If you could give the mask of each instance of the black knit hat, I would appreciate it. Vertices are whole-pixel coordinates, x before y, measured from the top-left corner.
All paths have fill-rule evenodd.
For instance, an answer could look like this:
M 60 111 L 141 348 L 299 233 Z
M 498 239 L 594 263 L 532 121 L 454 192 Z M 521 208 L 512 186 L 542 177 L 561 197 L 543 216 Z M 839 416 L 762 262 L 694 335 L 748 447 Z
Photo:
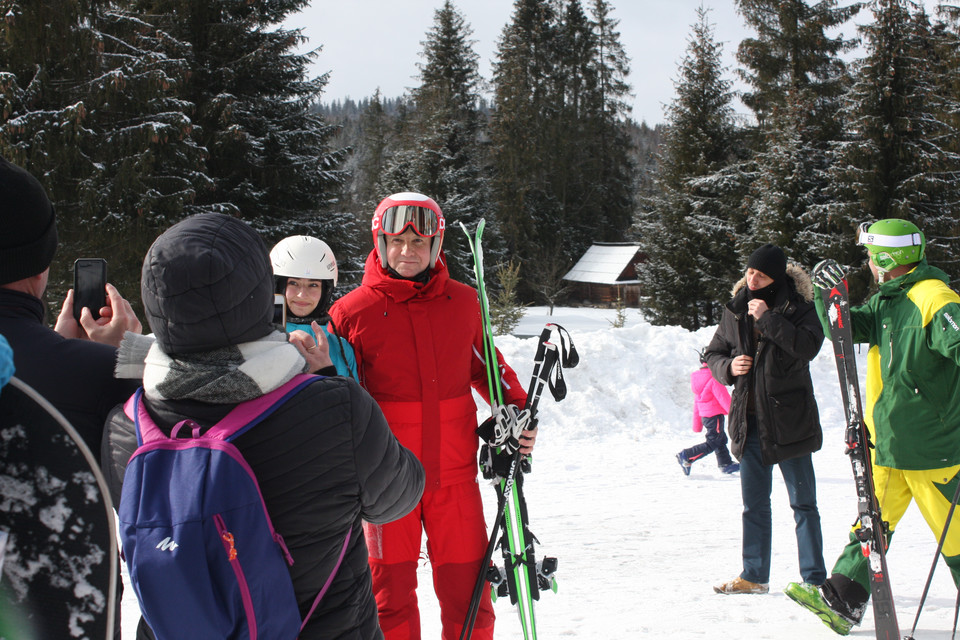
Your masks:
M 775 281 L 779 281 L 784 278 L 786 271 L 787 260 L 783 251 L 777 246 L 770 244 L 765 244 L 754 251 L 750 256 L 747 263 L 747 268 L 756 269 L 769 277 Z
M 25 170 L 0 157 L 0 248 L 0 285 L 18 281 L 41 273 L 50 266 L 57 247 L 57 233 L 54 209 L 39 181 Z
M 223 214 L 209 213 L 196 215 L 175 224 L 158 237 L 146 254 L 142 267 L 141 296 L 149 325 L 164 353 L 171 354 L 197 353 L 256 340 L 273 331 L 273 273 L 266 246 L 257 232 L 243 221 Z

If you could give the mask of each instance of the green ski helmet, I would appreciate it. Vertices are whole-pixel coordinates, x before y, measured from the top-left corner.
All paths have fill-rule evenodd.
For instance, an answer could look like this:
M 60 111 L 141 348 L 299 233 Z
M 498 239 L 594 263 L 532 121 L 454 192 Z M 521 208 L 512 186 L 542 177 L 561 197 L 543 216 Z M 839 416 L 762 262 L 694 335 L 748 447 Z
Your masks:
M 899 219 L 884 219 L 869 225 L 865 223 L 861 224 L 859 230 L 858 244 L 865 246 L 874 265 L 883 271 L 890 271 L 898 266 L 916 263 L 923 259 L 925 250 L 925 237 L 917 226 L 907 220 Z

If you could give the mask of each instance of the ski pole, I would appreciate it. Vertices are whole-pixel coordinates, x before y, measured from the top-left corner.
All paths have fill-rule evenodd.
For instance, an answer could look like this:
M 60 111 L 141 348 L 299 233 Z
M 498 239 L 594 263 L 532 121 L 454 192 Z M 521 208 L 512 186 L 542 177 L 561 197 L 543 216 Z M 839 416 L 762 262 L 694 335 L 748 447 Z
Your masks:
M 920 615 L 931 584 L 939 556 L 940 556 L 951 521 L 959 500 L 960 500 L 960 477 L 957 477 L 957 487 L 954 494 L 939 541 L 937 549 L 934 555 L 933 562 L 924 587 L 914 622 L 910 634 L 903 639 L 906 640 L 913 640 L 913 634 L 916 630 Z M 958 592 L 958 603 L 960 603 L 960 592 Z M 956 629 L 956 617 L 955 615 L 954 633 Z
M 957 599 L 955 607 L 955 613 L 952 633 L 951 636 L 951 640 L 955 640 L 958 621 L 958 617 L 960 617 L 960 589 L 958 589 Z
M 471 638 L 486 580 L 486 572 L 493 555 L 506 507 L 506 503 L 520 470 L 522 455 L 518 448 L 512 455 L 507 475 L 498 487 L 498 507 L 492 530 L 484 556 L 481 562 L 464 625 L 459 640 L 467 640 Z M 525 406 L 530 412 L 531 425 L 535 425 L 537 407 L 551 369 L 556 366 L 558 360 L 557 347 L 549 342 L 541 341 L 538 346 L 534 369 Z M 551 330 L 545 329 L 540 338 L 549 337 Z

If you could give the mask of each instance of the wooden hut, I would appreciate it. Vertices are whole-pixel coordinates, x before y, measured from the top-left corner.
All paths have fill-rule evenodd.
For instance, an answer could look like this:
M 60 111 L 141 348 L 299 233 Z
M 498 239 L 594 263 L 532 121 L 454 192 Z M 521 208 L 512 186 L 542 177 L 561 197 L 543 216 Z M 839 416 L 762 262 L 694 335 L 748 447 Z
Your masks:
M 591 245 L 586 252 L 574 266 L 562 279 L 574 285 L 573 301 L 586 304 L 615 306 L 618 296 L 624 306 L 639 307 L 640 285 L 637 275 L 637 264 L 643 261 L 644 257 L 637 243 L 608 243 L 598 242 Z

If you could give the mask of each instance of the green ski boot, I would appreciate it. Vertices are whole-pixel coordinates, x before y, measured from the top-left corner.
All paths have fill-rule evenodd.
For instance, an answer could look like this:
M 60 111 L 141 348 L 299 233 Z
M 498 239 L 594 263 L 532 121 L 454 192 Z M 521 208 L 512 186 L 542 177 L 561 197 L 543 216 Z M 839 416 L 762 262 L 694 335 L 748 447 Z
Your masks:
M 790 582 L 784 590 L 785 595 L 816 615 L 837 634 L 845 636 L 849 634 L 854 623 L 835 612 L 823 599 L 817 586 L 805 582 L 801 583 Z

